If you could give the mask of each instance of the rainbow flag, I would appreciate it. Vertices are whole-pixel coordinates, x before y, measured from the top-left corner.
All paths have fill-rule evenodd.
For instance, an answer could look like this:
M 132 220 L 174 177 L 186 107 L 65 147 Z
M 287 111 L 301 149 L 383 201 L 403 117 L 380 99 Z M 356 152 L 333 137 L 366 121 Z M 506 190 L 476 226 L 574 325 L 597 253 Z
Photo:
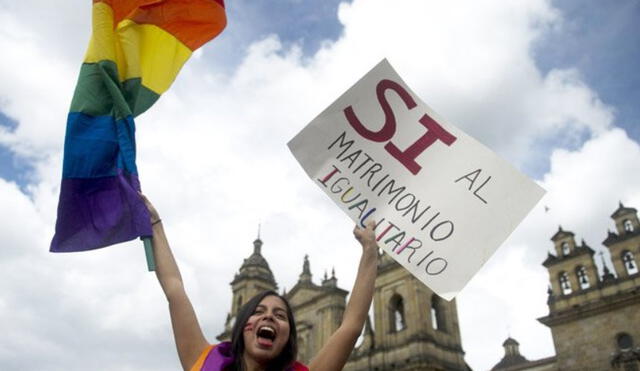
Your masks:
M 223 0 L 94 0 L 92 12 L 92 37 L 82 65 L 67 121 L 62 178 L 55 234 L 50 247 L 51 252 L 68 252 L 90 250 L 141 237 L 152 236 L 148 212 L 138 194 L 140 187 L 136 165 L 135 125 L 134 118 L 151 107 L 170 86 L 181 68 L 195 50 L 219 34 L 227 24 Z

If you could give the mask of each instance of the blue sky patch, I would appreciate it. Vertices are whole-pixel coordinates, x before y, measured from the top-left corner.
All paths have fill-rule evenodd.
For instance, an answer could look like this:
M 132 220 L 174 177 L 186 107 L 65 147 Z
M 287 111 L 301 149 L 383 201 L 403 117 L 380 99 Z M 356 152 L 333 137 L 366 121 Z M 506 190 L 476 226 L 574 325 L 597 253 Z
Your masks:
M 6 146 L 0 145 L 0 178 L 17 183 L 23 191 L 28 183 L 29 178 L 29 174 L 33 171 L 33 167 L 25 160 L 20 158 Z M 0 127 L 4 127 L 12 131 L 16 129 L 18 125 L 16 121 L 7 116 L 0 110 Z
M 295 44 L 300 46 L 305 56 L 310 56 L 317 52 L 324 40 L 336 40 L 340 35 L 343 28 L 337 18 L 338 4 L 346 1 L 334 0 L 319 1 L 299 0 L 265 1 L 260 0 L 238 0 L 225 3 L 227 11 L 228 25 L 224 32 L 214 42 L 207 46 L 206 55 L 211 58 L 212 62 L 224 66 L 237 66 L 245 55 L 247 47 L 252 43 L 273 34 L 277 35 L 285 47 Z
M 7 116 L 1 111 L 0 112 L 0 126 L 3 127 L 7 128 L 11 131 L 15 130 L 17 127 L 17 121 L 14 120 Z
M 521 169 L 525 173 L 535 179 L 542 179 L 543 176 L 550 171 L 550 165 L 551 155 L 554 150 L 561 148 L 570 151 L 576 151 L 580 149 L 585 142 L 591 139 L 591 134 L 590 130 L 584 127 L 578 130 L 574 127 L 565 127 L 554 132 L 553 135 L 536 141 L 531 152 L 537 155 L 531 156 L 526 160 Z
M 632 139 L 640 142 L 640 126 L 638 120 L 640 116 L 640 73 L 638 73 L 638 61 L 640 61 L 640 3 L 636 0 L 596 1 L 566 0 L 556 1 L 552 4 L 562 12 L 564 23 L 560 29 L 550 31 L 534 50 L 534 54 L 539 67 L 545 73 L 554 68 L 577 68 L 582 74 L 584 81 L 596 92 L 604 103 L 615 107 L 615 124 L 625 130 Z

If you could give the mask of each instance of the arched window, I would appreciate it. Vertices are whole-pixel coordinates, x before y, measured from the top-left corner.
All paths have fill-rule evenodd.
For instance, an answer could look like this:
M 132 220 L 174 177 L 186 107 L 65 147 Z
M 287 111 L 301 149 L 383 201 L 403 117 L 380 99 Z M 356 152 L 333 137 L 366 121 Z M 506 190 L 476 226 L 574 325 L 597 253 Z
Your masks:
M 627 351 L 632 349 L 633 347 L 633 339 L 630 334 L 625 333 L 621 333 L 616 336 L 616 341 L 618 349 L 622 351 Z
M 405 328 L 404 318 L 403 317 L 403 313 L 401 310 L 397 309 L 394 313 L 394 317 L 395 327 L 396 331 L 399 331 Z
M 622 255 L 622 260 L 628 275 L 632 275 L 638 273 L 638 267 L 633 254 L 629 251 L 624 251 Z
M 623 221 L 623 226 L 625 231 L 628 232 L 633 232 L 633 225 L 631 221 L 627 219 Z
M 570 250 L 569 245 L 567 242 L 563 242 L 561 245 L 562 255 L 565 256 L 569 255 L 570 254 Z
M 240 295 L 239 297 L 238 295 L 237 302 L 237 310 L 241 310 L 240 309 L 243 303 L 242 300 L 242 295 Z
M 569 275 L 565 272 L 561 272 L 559 276 L 559 280 L 561 289 L 563 295 L 567 295 L 572 293 L 571 282 L 570 284 Z
M 433 294 L 431 302 L 431 321 L 433 329 L 441 331 L 446 331 L 446 324 L 444 310 L 441 299 L 437 296 Z
M 301 360 L 305 360 L 307 359 L 306 348 L 307 350 L 307 345 L 303 336 L 298 336 L 297 341 L 297 345 L 298 349 L 297 358 Z
M 438 330 L 438 320 L 437 322 L 438 317 L 438 313 L 436 309 L 432 305 L 430 315 L 433 329 Z
M 589 277 L 588 277 L 586 268 L 584 266 L 580 266 L 576 268 L 576 274 L 577 276 L 580 289 L 584 290 L 590 287 Z
M 313 354 L 311 350 L 313 341 L 312 342 L 313 325 L 305 320 L 297 322 L 297 327 L 298 331 L 297 342 L 298 349 L 297 358 L 302 362 L 308 362 Z
M 615 338 L 617 352 L 612 355 L 611 364 L 616 370 L 633 371 L 638 371 L 640 364 L 640 357 L 634 349 L 634 342 L 632 336 L 627 333 L 618 333 Z
M 396 293 L 391 299 L 389 308 L 390 318 L 390 327 L 392 332 L 397 332 L 402 330 L 406 327 L 404 307 L 403 300 L 401 296 Z

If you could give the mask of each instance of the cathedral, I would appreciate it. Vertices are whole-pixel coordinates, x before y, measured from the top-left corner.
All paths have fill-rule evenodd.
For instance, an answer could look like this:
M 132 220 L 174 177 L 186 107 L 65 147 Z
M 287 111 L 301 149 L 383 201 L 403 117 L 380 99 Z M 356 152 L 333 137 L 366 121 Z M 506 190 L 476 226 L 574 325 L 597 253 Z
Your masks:
M 620 205 L 611 216 L 615 224 L 616 232 L 609 231 L 602 245 L 609 250 L 614 270 L 610 270 L 604 262 L 602 274 L 598 273 L 595 261 L 595 251 L 584 242 L 577 244 L 573 233 L 561 228 L 551 237 L 555 250 L 542 264 L 549 271 L 550 281 L 548 301 L 549 313 L 538 320 L 551 329 L 557 355 L 539 360 L 527 360 L 519 351 L 519 343 L 510 337 L 504 342 L 505 356 L 491 369 L 498 371 L 535 370 L 611 370 L 640 371 L 640 348 L 635 343 L 640 337 L 640 277 L 636 256 L 640 256 L 640 225 L 636 209 Z M 381 254 L 379 260 L 373 306 L 373 319 L 367 319 L 362 340 L 353 352 L 344 371 L 402 371 L 471 370 L 464 359 L 455 299 L 449 302 L 440 298 L 387 255 Z M 306 364 L 339 326 L 346 304 L 347 291 L 339 287 L 334 273 L 327 275 L 317 284 L 313 282 L 309 259 L 305 257 L 299 279 L 289 292 L 283 293 L 292 306 L 298 331 L 299 360 Z M 278 287 L 268 263 L 261 253 L 262 242 L 259 238 L 254 241 L 253 252 L 244 262 L 231 282 L 232 300 L 225 327 L 217 340 L 229 340 L 233 324 L 239 308 L 254 295 L 265 290 L 277 291 Z
M 640 276 L 636 258 L 640 255 L 640 225 L 636 209 L 627 207 L 621 203 L 611 216 L 615 225 L 615 233 L 609 230 L 602 244 L 610 253 L 613 271 L 607 265 L 601 255 L 603 269 L 600 275 L 595 262 L 595 251 L 583 241 L 577 245 L 574 234 L 561 228 L 551 237 L 556 254 L 549 254 L 542 264 L 548 270 L 550 281 L 547 301 L 549 314 L 537 320 L 551 329 L 556 355 L 540 360 L 530 361 L 520 354 L 517 340 L 510 338 L 504 342 L 505 356 L 491 369 L 497 371 L 536 370 L 587 370 L 602 371 L 607 370 L 640 371 L 640 347 L 636 344 L 640 339 Z

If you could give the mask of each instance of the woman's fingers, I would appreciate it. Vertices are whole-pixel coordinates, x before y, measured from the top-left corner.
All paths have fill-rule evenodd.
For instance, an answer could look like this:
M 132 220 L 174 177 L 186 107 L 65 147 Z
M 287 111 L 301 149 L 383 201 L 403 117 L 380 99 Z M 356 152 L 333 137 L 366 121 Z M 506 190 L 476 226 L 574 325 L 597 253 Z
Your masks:
M 362 244 L 371 243 L 375 243 L 375 231 L 374 233 L 375 225 L 375 221 L 371 220 L 367 224 L 365 229 L 361 227 L 356 224 L 353 231 L 355 238 Z
M 157 211 L 153 205 L 143 193 L 139 192 L 138 192 L 145 205 L 149 212 L 153 222 L 153 220 L 158 220 L 159 216 Z

